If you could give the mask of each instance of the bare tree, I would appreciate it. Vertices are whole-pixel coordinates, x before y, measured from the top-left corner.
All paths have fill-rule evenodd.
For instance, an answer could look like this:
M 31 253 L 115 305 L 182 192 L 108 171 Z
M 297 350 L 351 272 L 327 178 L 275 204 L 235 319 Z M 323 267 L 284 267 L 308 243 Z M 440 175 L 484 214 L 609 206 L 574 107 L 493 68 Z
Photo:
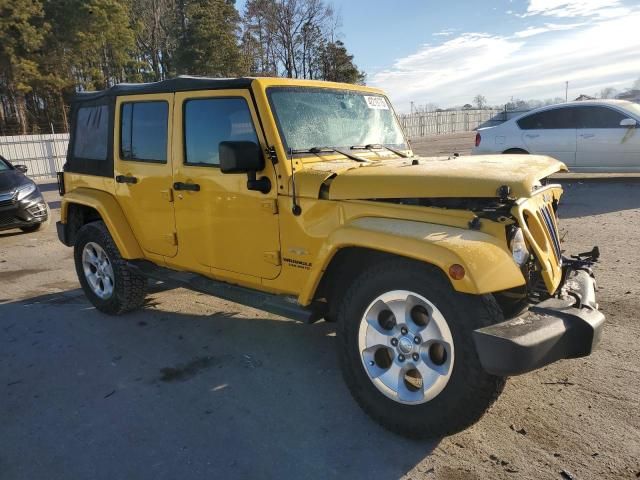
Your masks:
M 618 90 L 612 87 L 607 87 L 602 89 L 599 96 L 603 99 L 610 99 L 615 97 L 618 92 Z
M 474 97 L 473 102 L 476 106 L 478 109 L 482 109 L 486 107 L 487 102 L 486 98 L 483 95 L 479 94 Z

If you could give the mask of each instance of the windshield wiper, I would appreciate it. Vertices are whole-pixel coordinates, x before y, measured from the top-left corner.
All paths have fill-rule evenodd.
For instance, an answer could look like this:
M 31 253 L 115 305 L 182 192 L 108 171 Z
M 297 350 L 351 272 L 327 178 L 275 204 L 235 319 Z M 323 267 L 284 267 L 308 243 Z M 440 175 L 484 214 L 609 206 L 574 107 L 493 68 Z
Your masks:
M 303 153 L 310 153 L 314 154 L 329 153 L 338 153 L 350 159 L 360 162 L 370 162 L 370 160 L 366 159 L 337 148 L 333 147 L 314 147 L 307 149 L 294 149 L 290 152 L 294 154 Z
M 364 149 L 368 150 L 381 149 L 385 149 L 403 158 L 408 158 L 408 155 L 394 148 L 392 148 L 382 144 L 369 144 L 365 145 L 356 145 L 349 147 L 352 149 Z

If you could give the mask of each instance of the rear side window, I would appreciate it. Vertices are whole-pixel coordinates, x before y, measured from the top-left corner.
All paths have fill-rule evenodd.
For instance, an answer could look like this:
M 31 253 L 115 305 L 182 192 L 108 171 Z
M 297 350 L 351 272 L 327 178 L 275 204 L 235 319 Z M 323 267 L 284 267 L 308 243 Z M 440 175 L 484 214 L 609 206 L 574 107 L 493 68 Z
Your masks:
M 242 98 L 189 99 L 184 106 L 184 129 L 185 163 L 190 165 L 219 166 L 219 144 L 223 141 L 251 141 L 258 143 L 257 137 L 247 102 Z
M 120 150 L 120 155 L 123 160 L 166 163 L 167 157 L 168 103 L 164 101 L 150 101 L 148 102 L 135 102 L 123 103 L 121 107 Z
M 577 107 L 576 109 L 578 118 L 578 128 L 597 128 L 601 129 L 618 128 L 626 128 L 620 126 L 620 122 L 624 119 L 629 117 L 611 108 L 594 106 Z
M 73 153 L 76 158 L 97 161 L 106 161 L 108 149 L 109 112 L 108 105 L 85 106 L 77 109 L 76 116 L 76 125 L 74 139 Z
M 517 121 L 518 126 L 523 130 L 542 129 L 572 129 L 577 128 L 573 108 L 555 108 L 557 109 L 548 110 L 527 116 Z

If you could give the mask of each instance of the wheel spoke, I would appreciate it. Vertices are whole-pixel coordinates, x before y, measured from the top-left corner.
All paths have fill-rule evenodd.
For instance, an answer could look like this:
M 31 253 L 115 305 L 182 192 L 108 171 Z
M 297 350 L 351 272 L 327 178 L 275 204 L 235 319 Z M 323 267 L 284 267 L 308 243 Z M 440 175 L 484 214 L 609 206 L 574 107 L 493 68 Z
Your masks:
M 440 378 L 446 373 L 434 365 L 431 365 L 421 360 L 415 364 L 415 368 L 420 374 L 422 378 L 422 390 L 423 394 Z
M 398 391 L 399 385 L 403 380 L 403 372 L 401 366 L 394 360 L 389 368 L 385 370 L 380 369 L 381 371 L 380 375 L 377 377 L 384 385 L 395 393 L 399 392 Z
M 388 346 L 392 337 L 390 333 L 384 333 L 373 327 L 374 326 L 369 325 L 367 329 L 366 336 L 366 347 L 381 346 Z

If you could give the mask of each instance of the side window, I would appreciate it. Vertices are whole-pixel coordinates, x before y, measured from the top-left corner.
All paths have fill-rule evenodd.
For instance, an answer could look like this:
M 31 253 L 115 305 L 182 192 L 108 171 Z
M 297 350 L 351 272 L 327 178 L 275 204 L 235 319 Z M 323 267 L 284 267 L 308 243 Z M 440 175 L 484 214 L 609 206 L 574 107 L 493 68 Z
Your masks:
M 258 143 L 257 137 L 247 102 L 242 98 L 209 98 L 205 99 L 194 99 L 186 101 L 184 107 L 184 129 L 185 163 L 190 165 L 213 166 L 219 166 L 219 144 L 223 141 L 251 141 Z
M 120 155 L 123 160 L 164 163 L 167 161 L 167 145 L 168 103 L 164 101 L 150 101 L 148 102 L 130 102 L 121 104 L 120 147 Z
M 620 126 L 620 122 L 627 117 L 623 114 L 611 108 L 594 106 L 577 107 L 578 115 L 578 128 L 608 128 L 626 128 Z
M 74 139 L 73 153 L 74 157 L 81 159 L 100 161 L 107 161 L 109 110 L 107 105 L 79 107 L 76 114 L 76 123 Z
M 570 129 L 577 128 L 574 116 L 573 108 L 556 108 L 527 116 L 517 121 L 518 126 L 523 130 L 542 129 Z

